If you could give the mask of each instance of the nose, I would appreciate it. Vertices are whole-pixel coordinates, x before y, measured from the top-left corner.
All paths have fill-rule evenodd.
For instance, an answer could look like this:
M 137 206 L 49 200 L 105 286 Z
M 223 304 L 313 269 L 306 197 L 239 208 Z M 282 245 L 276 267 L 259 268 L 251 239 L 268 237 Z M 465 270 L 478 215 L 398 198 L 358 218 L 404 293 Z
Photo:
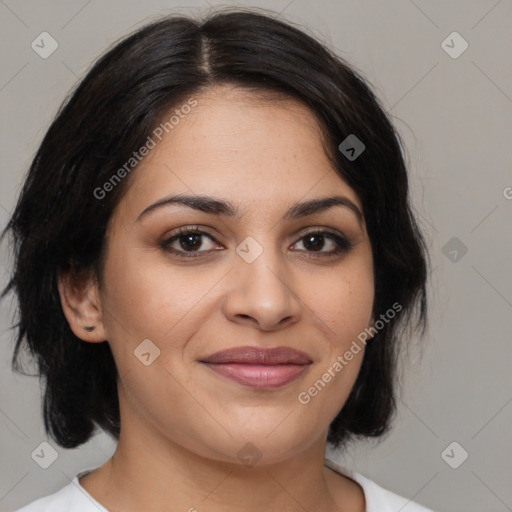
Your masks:
M 250 263 L 237 255 L 232 272 L 230 272 L 231 285 L 223 305 L 224 314 L 230 321 L 240 324 L 247 324 L 264 331 L 269 331 L 283 328 L 298 321 L 301 313 L 301 301 L 296 292 L 297 283 L 294 283 L 291 274 L 275 252 L 265 249 L 257 259 Z

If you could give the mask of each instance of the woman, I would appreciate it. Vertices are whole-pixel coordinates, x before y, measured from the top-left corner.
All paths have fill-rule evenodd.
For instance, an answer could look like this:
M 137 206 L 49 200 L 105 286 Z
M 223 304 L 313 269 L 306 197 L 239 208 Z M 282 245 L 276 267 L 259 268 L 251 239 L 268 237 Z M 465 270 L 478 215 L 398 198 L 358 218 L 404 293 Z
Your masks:
M 420 328 L 425 321 L 426 252 L 409 204 L 407 175 L 399 138 L 369 87 L 351 67 L 301 30 L 265 14 L 237 10 L 220 12 L 200 22 L 176 15 L 149 24 L 117 44 L 95 64 L 56 116 L 35 157 L 7 231 L 13 235 L 16 261 L 9 287 L 18 295 L 20 320 L 13 363 L 19 371 L 19 348 L 25 343 L 35 357 L 45 381 L 44 418 L 48 434 L 62 447 L 74 448 L 89 440 L 97 425 L 118 440 L 115 454 L 100 467 L 81 470 L 69 485 L 20 509 L 24 512 L 42 511 L 241 510 L 352 512 L 425 511 L 423 507 L 382 488 L 364 476 L 324 458 L 327 441 L 339 449 L 352 439 L 381 436 L 388 431 L 395 406 L 396 363 L 401 332 L 411 323 Z

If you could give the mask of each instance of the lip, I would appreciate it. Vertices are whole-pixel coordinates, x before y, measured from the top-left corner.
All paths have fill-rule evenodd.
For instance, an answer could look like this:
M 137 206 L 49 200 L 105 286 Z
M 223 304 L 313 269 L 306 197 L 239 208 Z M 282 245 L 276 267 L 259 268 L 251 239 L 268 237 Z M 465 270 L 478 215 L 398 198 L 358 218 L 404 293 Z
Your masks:
M 201 360 L 201 362 L 217 364 L 226 364 L 230 363 L 239 364 L 255 364 L 266 365 L 289 364 L 310 364 L 312 361 L 305 353 L 291 348 L 282 346 L 273 348 L 265 348 L 250 346 L 242 346 L 217 352 Z
M 242 385 L 258 389 L 269 389 L 281 387 L 299 378 L 313 361 L 303 352 L 286 347 L 264 348 L 247 346 L 229 349 L 215 353 L 199 361 L 215 372 Z

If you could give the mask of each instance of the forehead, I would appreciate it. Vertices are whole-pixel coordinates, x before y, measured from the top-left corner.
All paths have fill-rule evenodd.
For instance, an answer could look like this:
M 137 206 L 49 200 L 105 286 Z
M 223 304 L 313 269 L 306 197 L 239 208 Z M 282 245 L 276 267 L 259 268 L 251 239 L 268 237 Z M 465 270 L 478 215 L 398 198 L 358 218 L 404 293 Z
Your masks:
M 180 110 L 179 104 L 162 118 L 162 125 L 174 115 L 172 127 L 169 123 L 160 140 L 154 136 L 155 146 L 139 165 L 133 176 L 128 195 L 132 201 L 139 203 L 156 200 L 169 193 L 205 194 L 228 198 L 243 211 L 255 207 L 266 209 L 282 204 L 324 195 L 342 194 L 361 207 L 357 195 L 341 178 L 334 169 L 325 152 L 318 123 L 313 112 L 293 98 L 280 98 L 273 94 L 258 94 L 228 86 L 223 86 L 207 90 L 190 98 L 197 103 L 190 109 Z

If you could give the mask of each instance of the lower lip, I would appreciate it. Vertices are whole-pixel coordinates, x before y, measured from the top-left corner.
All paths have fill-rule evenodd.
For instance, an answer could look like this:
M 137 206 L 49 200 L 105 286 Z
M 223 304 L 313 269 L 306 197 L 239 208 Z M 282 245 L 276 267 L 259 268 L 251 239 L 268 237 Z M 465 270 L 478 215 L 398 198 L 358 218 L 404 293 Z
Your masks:
M 287 384 L 298 378 L 310 365 L 284 364 L 270 365 L 236 364 L 204 363 L 215 372 L 240 384 L 257 389 L 267 389 L 278 388 Z

